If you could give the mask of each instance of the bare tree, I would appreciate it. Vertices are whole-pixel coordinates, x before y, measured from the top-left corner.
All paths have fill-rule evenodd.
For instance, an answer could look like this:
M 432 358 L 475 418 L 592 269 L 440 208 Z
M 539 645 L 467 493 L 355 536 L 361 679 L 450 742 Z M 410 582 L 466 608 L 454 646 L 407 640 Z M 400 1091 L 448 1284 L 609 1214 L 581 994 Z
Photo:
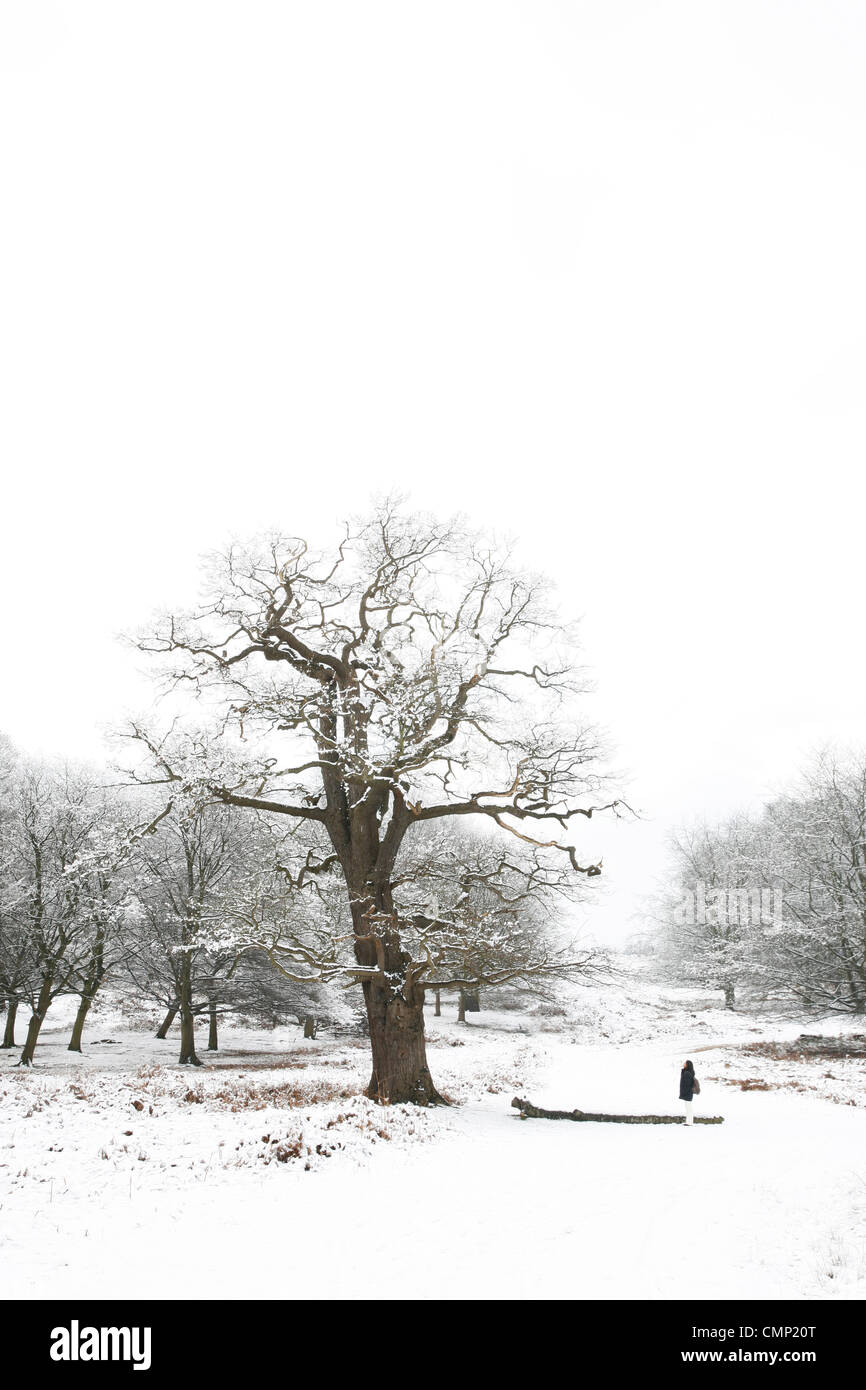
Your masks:
M 129 825 L 92 773 L 68 766 L 52 767 L 26 765 L 17 783 L 14 854 L 19 893 L 13 910 L 25 944 L 29 964 L 22 992 L 32 1010 L 20 1065 L 31 1066 L 39 1034 L 52 1001 L 60 995 L 77 994 L 82 998 L 77 1021 L 78 1049 L 84 1018 L 109 965 L 107 951 L 123 918 L 127 889 L 123 871 L 133 844 L 152 829 L 150 825 Z
M 766 809 L 765 820 L 769 831 L 767 857 L 784 894 L 783 924 L 766 936 L 765 949 L 777 981 L 808 1006 L 861 1014 L 866 1012 L 866 755 L 841 755 L 829 749 L 816 756 L 793 793 L 779 798 Z
M 548 605 L 543 582 L 515 570 L 508 551 L 456 524 L 403 513 L 386 501 L 366 520 L 349 527 L 331 555 L 316 557 L 302 539 L 276 535 L 250 548 L 232 548 L 212 564 L 209 599 L 193 613 L 165 617 L 139 647 L 165 657 L 167 679 L 221 708 L 226 735 L 197 768 L 178 765 L 161 744 L 164 779 L 238 808 L 309 822 L 321 832 L 321 853 L 307 862 L 308 877 L 339 865 L 351 917 L 356 979 L 362 983 L 373 1053 L 368 1095 L 383 1100 L 428 1102 L 440 1100 L 428 1069 L 423 1032 L 423 990 L 432 965 L 426 953 L 413 958 L 395 902 L 394 881 L 405 837 L 418 827 L 449 817 L 477 816 L 584 876 L 600 874 L 600 864 L 582 863 L 568 833 L 573 817 L 592 817 L 601 783 L 597 737 L 580 719 L 574 703 L 584 687 L 570 656 L 571 637 Z M 231 728 L 244 743 L 228 744 Z
M 761 822 L 739 814 L 718 825 L 696 823 L 672 834 L 669 844 L 672 866 L 671 882 L 654 906 L 654 914 L 661 927 L 661 962 L 664 969 L 681 979 L 723 992 L 726 1009 L 734 1010 L 739 989 L 758 980 L 761 970 L 762 914 L 766 908 L 769 865 L 761 844 L 765 838 Z
M 272 1028 L 292 1022 L 305 1031 L 308 1020 L 312 1020 L 316 1028 L 321 1023 L 345 1023 L 350 1014 L 338 991 L 334 991 L 317 979 L 303 983 L 286 976 L 279 968 L 266 950 L 251 947 L 240 958 L 232 980 L 231 1004 L 237 1015 L 253 1017 L 260 1027 Z
M 160 1032 L 164 1037 L 176 1011 L 180 1016 L 180 1064 L 201 1065 L 195 1046 L 195 1016 L 206 1011 L 210 1023 L 209 1050 L 217 1050 L 217 1010 L 224 1001 L 226 982 L 239 955 L 232 944 L 216 944 L 208 927 L 239 867 L 246 843 L 235 818 L 224 806 L 179 803 L 166 815 L 155 834 L 137 848 L 135 893 L 139 909 L 136 929 L 125 958 L 126 971 L 141 992 L 168 1006 L 170 1014 Z

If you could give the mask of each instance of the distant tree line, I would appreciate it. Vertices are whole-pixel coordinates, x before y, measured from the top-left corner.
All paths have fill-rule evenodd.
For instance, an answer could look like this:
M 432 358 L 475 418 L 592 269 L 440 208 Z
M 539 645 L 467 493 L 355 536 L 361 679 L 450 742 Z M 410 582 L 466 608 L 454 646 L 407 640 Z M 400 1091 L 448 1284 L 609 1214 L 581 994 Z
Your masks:
M 812 1010 L 866 1014 L 866 754 L 826 750 L 816 757 L 796 784 L 752 815 L 738 813 L 719 825 L 695 824 L 678 832 L 671 841 L 672 871 L 670 881 L 653 911 L 658 958 L 669 977 L 722 991 L 729 1009 L 745 994 L 766 999 L 791 1000 Z
M 146 769 L 119 781 L 117 771 L 26 759 L 4 738 L 0 744 L 0 1001 L 5 1008 L 2 1048 L 21 1048 L 20 1064 L 31 1065 L 49 1008 L 62 997 L 78 1003 L 67 1047 L 80 1052 L 89 1013 L 106 981 L 116 994 L 159 1012 L 158 1038 L 178 1032 L 180 1063 L 200 1065 L 196 1025 L 206 1026 L 206 1051 L 218 1051 L 220 1020 L 232 1015 L 270 1029 L 293 1019 L 313 1038 L 320 1024 L 353 1017 L 344 992 L 356 984 L 351 953 L 351 919 L 333 873 L 308 871 L 314 857 L 310 834 L 286 831 L 265 814 L 240 818 L 232 808 L 179 795 L 169 805 L 147 784 Z M 479 1008 L 481 987 L 532 985 L 593 973 L 598 958 L 563 941 L 557 928 L 557 887 L 527 853 L 505 853 L 489 836 L 437 826 L 418 837 L 397 885 L 414 950 L 428 953 L 437 1015 L 443 992 L 455 998 L 458 1019 Z M 428 913 L 435 907 L 437 927 L 432 927 Z

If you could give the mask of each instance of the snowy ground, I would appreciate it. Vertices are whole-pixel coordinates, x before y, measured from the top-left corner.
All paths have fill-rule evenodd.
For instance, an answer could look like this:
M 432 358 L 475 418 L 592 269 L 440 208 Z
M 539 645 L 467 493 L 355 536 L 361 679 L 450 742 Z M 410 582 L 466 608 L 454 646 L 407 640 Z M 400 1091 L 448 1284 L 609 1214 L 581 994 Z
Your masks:
M 48 1026 L 32 1073 L 14 1069 L 15 1054 L 0 1059 L 0 1293 L 16 1297 L 294 1298 L 861 1298 L 866 1296 L 866 1060 L 781 1060 L 745 1050 L 758 1040 L 792 1040 L 801 1032 L 851 1031 L 838 1020 L 798 1024 L 655 1000 L 650 989 L 634 982 L 609 994 L 586 995 L 565 1020 L 483 1012 L 458 1026 L 452 1005 L 441 1020 L 429 1019 L 431 1069 L 440 1088 L 458 1104 L 444 1110 L 374 1106 L 359 1095 L 369 1073 L 366 1043 L 324 1038 L 304 1043 L 295 1028 L 275 1032 L 225 1031 L 220 1054 L 200 1070 L 175 1066 L 176 1042 L 130 1031 L 107 1014 L 93 1022 L 84 1057 L 65 1052 L 68 1027 Z M 554 1108 L 677 1113 L 677 1072 L 688 1054 L 702 1079 L 701 1111 L 726 1116 L 723 1126 L 627 1126 L 521 1121 L 509 1104 L 515 1094 Z

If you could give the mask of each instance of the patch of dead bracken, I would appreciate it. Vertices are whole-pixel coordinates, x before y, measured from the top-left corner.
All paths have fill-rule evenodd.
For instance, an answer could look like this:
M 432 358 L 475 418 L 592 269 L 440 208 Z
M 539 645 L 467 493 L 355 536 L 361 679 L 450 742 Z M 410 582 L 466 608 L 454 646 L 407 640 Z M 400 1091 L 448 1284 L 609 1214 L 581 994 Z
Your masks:
M 742 1053 L 763 1056 L 780 1061 L 808 1061 L 817 1059 L 840 1060 L 866 1058 L 866 1034 L 852 1034 L 830 1037 L 804 1034 L 790 1042 L 757 1042 L 744 1045 L 737 1050 Z
M 843 1094 L 834 1094 L 823 1085 L 810 1083 L 788 1075 L 780 1075 L 770 1080 L 763 1078 L 710 1075 L 705 1079 L 736 1088 L 743 1092 L 762 1091 L 784 1092 L 816 1095 L 835 1104 L 857 1107 L 859 1103 L 857 1099 Z M 831 1073 L 822 1073 L 820 1080 L 825 1081 L 835 1081 L 839 1080 Z
M 234 1083 L 217 1088 L 205 1087 L 201 1085 L 190 1087 L 182 1097 L 185 1102 L 191 1104 L 207 1103 L 224 1106 L 233 1112 L 274 1108 L 299 1108 L 339 1099 L 350 1099 L 359 1092 L 347 1085 L 321 1080 L 313 1082 L 290 1082 L 259 1085 L 249 1082 Z

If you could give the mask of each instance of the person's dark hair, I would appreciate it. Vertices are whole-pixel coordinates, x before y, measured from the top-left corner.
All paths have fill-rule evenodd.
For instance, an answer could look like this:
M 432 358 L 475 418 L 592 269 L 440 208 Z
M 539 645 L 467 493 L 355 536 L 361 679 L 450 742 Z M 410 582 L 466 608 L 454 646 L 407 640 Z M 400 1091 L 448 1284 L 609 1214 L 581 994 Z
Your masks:
M 688 1070 L 693 1072 L 694 1070 L 693 1064 L 691 1060 L 686 1060 L 684 1065 L 683 1070 Z

